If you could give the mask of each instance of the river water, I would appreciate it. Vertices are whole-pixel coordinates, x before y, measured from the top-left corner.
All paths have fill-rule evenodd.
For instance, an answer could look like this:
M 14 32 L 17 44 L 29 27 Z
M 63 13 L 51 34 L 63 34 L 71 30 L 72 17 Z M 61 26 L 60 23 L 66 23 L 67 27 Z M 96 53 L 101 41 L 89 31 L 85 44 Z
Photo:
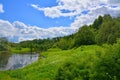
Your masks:
M 38 60 L 39 56 L 39 54 L 16 54 L 10 55 L 5 53 L 5 54 L 0 55 L 0 70 L 3 70 L 1 71 L 6 70 L 12 70 L 25 67 L 26 66 L 29 64 L 30 64 Z

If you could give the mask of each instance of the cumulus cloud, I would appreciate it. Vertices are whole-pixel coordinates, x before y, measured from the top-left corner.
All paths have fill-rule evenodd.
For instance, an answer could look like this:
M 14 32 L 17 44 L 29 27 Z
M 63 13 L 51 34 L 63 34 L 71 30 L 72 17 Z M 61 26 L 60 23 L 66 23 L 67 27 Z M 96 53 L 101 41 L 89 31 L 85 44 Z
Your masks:
M 0 13 L 4 13 L 3 6 L 4 5 L 0 4 Z
M 71 25 L 70 27 L 74 28 L 72 27 L 78 28 L 85 24 L 91 24 L 95 19 L 96 18 L 100 15 L 109 14 L 112 16 L 116 17 L 116 16 L 120 15 L 120 0 L 83 0 L 85 1 L 81 0 L 57 0 L 58 5 L 56 6 L 50 7 L 46 7 L 42 8 L 38 6 L 40 5 L 32 4 L 31 5 L 32 7 L 40 11 L 43 11 L 46 17 L 47 16 L 52 18 L 65 17 L 75 17 L 75 19 L 73 23 L 71 23 Z M 68 12 L 63 12 L 66 11 Z M 88 12 L 85 12 L 86 11 Z
M 12 23 L 8 22 L 10 21 L 0 20 L 0 36 L 9 37 L 11 39 L 17 38 L 16 39 L 17 43 L 18 42 L 26 40 L 40 39 L 47 38 L 51 38 L 59 36 L 63 36 L 71 34 L 75 32 L 75 29 L 72 29 L 68 27 L 54 27 L 46 29 L 37 27 L 38 26 L 29 26 L 24 24 L 24 23 L 17 21 L 16 21 Z
M 88 24 L 88 25 L 94 22 L 94 21 L 100 14 L 102 16 L 106 14 L 110 14 L 111 16 L 116 17 L 119 15 L 120 15 L 120 7 L 113 8 L 112 6 L 104 5 L 100 6 L 94 7 L 90 9 L 88 10 L 90 10 L 88 14 L 83 14 L 79 16 L 77 16 L 73 23 L 72 22 L 71 27 L 77 27 L 75 28 L 79 27 L 78 28 L 86 24 Z
M 15 31 L 16 31 L 12 24 L 10 22 L 2 20 L 0 20 L 0 36 L 6 36 L 4 37 L 12 36 L 10 37 L 14 36 Z
M 86 1 L 80 0 L 57 0 L 58 4 L 58 6 L 48 7 L 42 8 L 38 6 L 40 5 L 32 4 L 31 5 L 32 7 L 40 11 L 44 11 L 45 16 L 47 16 L 53 18 L 64 16 L 64 17 L 69 16 L 75 16 L 81 14 L 81 12 L 87 9 L 90 9 L 94 7 L 99 5 L 100 4 L 104 4 L 102 3 L 106 4 L 109 2 L 106 0 L 91 0 L 93 1 L 89 0 L 84 0 Z M 65 13 L 61 11 L 63 10 L 66 10 L 70 12 Z M 117 3 L 118 2 L 113 1 L 112 4 L 113 2 Z M 111 3 L 110 0 L 109 3 Z
M 66 27 L 62 26 L 58 27 L 53 27 L 46 29 L 35 26 L 29 26 L 21 22 L 17 21 L 10 23 L 9 21 L 1 20 L 0 21 L 0 36 L 3 36 L 17 38 L 18 43 L 20 41 L 36 39 L 42 38 L 40 39 L 47 38 L 51 38 L 59 36 L 63 36 L 68 35 L 73 33 L 80 27 L 86 24 L 90 24 L 100 15 L 109 14 L 114 17 L 120 15 L 120 0 L 83 0 L 57 0 L 58 5 L 57 6 L 47 7 L 39 7 L 39 5 L 35 4 L 31 4 L 31 6 L 39 11 L 43 11 L 45 16 L 52 18 L 69 17 L 74 17 L 74 21 L 72 22 L 70 26 Z M 3 8 L 0 7 L 0 12 L 4 12 Z

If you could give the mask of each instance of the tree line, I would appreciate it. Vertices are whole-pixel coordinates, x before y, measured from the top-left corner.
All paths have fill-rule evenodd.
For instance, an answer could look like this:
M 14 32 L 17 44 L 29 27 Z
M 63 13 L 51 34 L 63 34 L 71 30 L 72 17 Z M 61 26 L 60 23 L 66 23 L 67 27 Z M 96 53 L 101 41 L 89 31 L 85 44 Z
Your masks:
M 49 39 L 37 39 L 30 41 L 23 41 L 19 43 L 15 44 L 16 43 L 11 44 L 11 47 L 18 47 L 18 49 L 23 48 L 32 48 L 37 51 L 45 51 L 50 48 L 54 48 L 57 47 L 63 50 L 71 49 L 72 48 L 76 48 L 82 45 L 90 45 L 94 44 L 101 45 L 105 43 L 110 44 L 111 44 L 115 43 L 117 38 L 120 38 L 120 17 L 113 18 L 108 14 L 107 14 L 103 16 L 100 16 L 96 19 L 95 20 L 93 23 L 94 24 L 89 25 L 85 25 L 79 28 L 79 30 L 74 34 L 72 34 L 68 36 L 52 38 L 53 39 L 47 38 Z

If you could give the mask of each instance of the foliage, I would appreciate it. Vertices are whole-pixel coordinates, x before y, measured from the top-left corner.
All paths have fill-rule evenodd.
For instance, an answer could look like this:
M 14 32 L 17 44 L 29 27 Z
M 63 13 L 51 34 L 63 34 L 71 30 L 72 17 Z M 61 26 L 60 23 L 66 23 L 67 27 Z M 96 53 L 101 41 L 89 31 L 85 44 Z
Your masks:
M 0 51 L 6 51 L 10 50 L 10 49 L 7 38 L 5 37 L 1 37 L 0 40 Z
M 37 51 L 42 52 L 42 51 L 46 51 L 51 48 L 57 48 L 57 47 L 63 50 L 72 49 L 70 48 L 78 47 L 82 45 L 90 45 L 94 44 L 98 43 L 96 44 L 101 44 L 101 45 L 105 43 L 111 44 L 115 43 L 117 38 L 120 38 L 120 33 L 119 35 L 120 31 L 120 19 L 119 17 L 115 18 L 113 18 L 108 14 L 107 14 L 103 16 L 100 16 L 96 19 L 95 20 L 93 23 L 94 24 L 89 25 L 85 25 L 81 27 L 80 28 L 75 34 L 67 35 L 69 36 L 58 37 L 50 39 L 49 38 L 47 39 L 37 39 L 29 41 L 23 41 L 17 44 L 11 44 L 11 46 L 16 48 L 16 47 L 20 49 L 21 48 L 28 48 L 32 51 L 33 50 L 37 52 Z
M 119 80 L 120 78 L 120 72 L 119 74 L 120 70 L 120 67 L 119 69 L 120 65 L 120 40 L 118 40 L 118 42 L 112 46 L 110 47 L 111 46 L 107 47 L 107 50 L 105 52 L 105 56 L 103 56 L 97 64 L 95 70 L 95 71 L 94 74 L 95 72 L 93 79 L 96 78 L 100 79 L 101 80 Z
M 108 43 L 112 44 L 116 42 L 117 38 L 120 38 L 120 33 L 119 35 L 120 31 L 120 25 L 119 21 L 115 19 L 111 19 L 111 17 L 109 18 L 112 20 L 104 21 L 104 22 L 101 26 L 101 28 L 100 28 L 96 37 L 96 42 L 99 44 Z M 105 18 L 106 18 L 106 17 L 105 16 Z
M 73 35 L 69 35 L 71 36 L 67 36 L 60 39 L 58 43 L 57 43 L 59 48 L 63 50 L 71 49 L 74 43 L 73 40 Z
M 101 25 L 103 22 L 103 17 L 101 16 L 99 16 L 97 20 L 96 18 L 94 22 L 92 25 L 93 28 L 95 29 L 99 29 Z
M 54 80 L 56 75 L 58 74 L 59 67 L 63 67 L 61 66 L 63 65 L 70 62 L 71 63 L 76 65 L 77 66 L 72 65 L 71 66 L 70 64 L 71 68 L 69 67 L 72 71 L 72 68 L 72 67 L 77 68 L 73 70 L 74 71 L 79 71 L 77 70 L 76 69 L 78 68 L 77 65 L 79 66 L 79 65 L 83 66 L 83 68 L 82 67 L 80 73 L 86 72 L 86 70 L 84 72 L 82 69 L 86 69 L 82 64 L 86 64 L 87 65 L 85 66 L 89 65 L 85 63 L 91 62 L 89 64 L 90 64 L 89 68 L 90 67 L 94 66 L 91 63 L 92 62 L 93 62 L 96 57 L 95 56 L 95 49 L 97 50 L 101 50 L 102 48 L 98 46 L 93 45 L 89 46 L 83 46 L 76 49 L 66 50 L 61 50 L 57 48 L 52 49 L 48 49 L 47 51 L 42 53 L 40 59 L 36 62 L 22 69 L 15 70 L 11 71 L 5 71 L 0 74 L 0 76 L 1 80 L 4 80 L 5 77 L 6 79 L 7 80 L 7 76 L 9 76 L 9 78 L 18 80 Z M 94 55 L 93 60 L 92 59 L 92 57 L 91 57 L 89 58 L 90 55 Z M 3 78 L 2 74 L 6 75 Z M 91 60 L 89 60 L 90 58 L 91 58 Z
M 119 71 L 120 73 L 120 68 L 119 70 L 120 64 L 120 59 L 119 61 L 120 55 L 120 39 L 117 44 L 116 42 L 114 45 L 108 45 L 98 46 L 94 45 L 88 46 L 82 46 L 78 48 L 74 49 L 66 50 L 61 50 L 56 48 L 52 49 L 48 49 L 47 51 L 42 53 L 40 59 L 36 62 L 28 66 L 23 69 L 11 71 L 7 71 L 3 72 L 0 75 L 1 80 L 7 79 L 9 75 L 10 80 L 11 79 L 22 80 L 34 80 L 32 79 L 39 80 L 116 80 L 114 79 L 119 80 L 120 76 Z M 7 76 L 3 78 L 2 74 L 6 75 Z M 27 76 L 24 76 L 25 75 Z
M 78 58 L 70 59 L 70 61 L 65 61 L 67 62 L 63 64 L 63 65 L 59 67 L 58 72 L 55 78 L 55 80 L 119 80 L 120 78 L 120 67 L 119 69 L 120 65 L 120 40 L 119 38 L 118 42 L 113 45 L 105 45 L 104 44 L 103 49 L 96 49 L 95 54 L 90 54 L 90 50 L 88 53 L 86 49 L 87 54 L 86 55 L 84 51 L 83 51 L 79 54 L 82 55 L 82 52 L 84 52 L 83 56 L 78 56 L 80 57 Z
M 88 26 L 84 26 L 81 28 L 80 29 L 76 35 L 75 34 L 74 42 L 75 40 L 74 46 L 78 47 L 82 45 L 90 45 L 95 43 L 95 40 L 93 32 L 92 32 Z

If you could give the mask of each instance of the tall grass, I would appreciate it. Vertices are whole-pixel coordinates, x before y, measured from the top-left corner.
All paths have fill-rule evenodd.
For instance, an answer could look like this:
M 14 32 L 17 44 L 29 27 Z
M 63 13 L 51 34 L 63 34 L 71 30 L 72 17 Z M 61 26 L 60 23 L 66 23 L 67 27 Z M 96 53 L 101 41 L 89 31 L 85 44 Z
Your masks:
M 25 68 L 11 71 L 8 71 L 0 72 L 0 80 L 6 80 L 4 79 L 9 80 L 54 80 L 56 76 L 58 73 L 58 69 L 67 62 L 72 61 L 70 62 L 75 62 L 75 63 L 79 62 L 83 64 L 86 64 L 87 66 L 87 63 L 83 63 L 87 60 L 88 63 L 92 65 L 89 66 L 92 67 L 93 65 L 93 64 L 89 62 L 99 57 L 96 56 L 96 51 L 103 51 L 103 48 L 99 46 L 93 45 L 89 46 L 82 46 L 76 49 L 66 50 L 54 49 L 50 49 L 47 51 L 40 54 L 41 55 L 38 61 L 34 63 L 29 65 L 26 67 Z M 29 49 L 25 49 L 26 52 Z M 14 49 L 13 53 L 15 51 Z

